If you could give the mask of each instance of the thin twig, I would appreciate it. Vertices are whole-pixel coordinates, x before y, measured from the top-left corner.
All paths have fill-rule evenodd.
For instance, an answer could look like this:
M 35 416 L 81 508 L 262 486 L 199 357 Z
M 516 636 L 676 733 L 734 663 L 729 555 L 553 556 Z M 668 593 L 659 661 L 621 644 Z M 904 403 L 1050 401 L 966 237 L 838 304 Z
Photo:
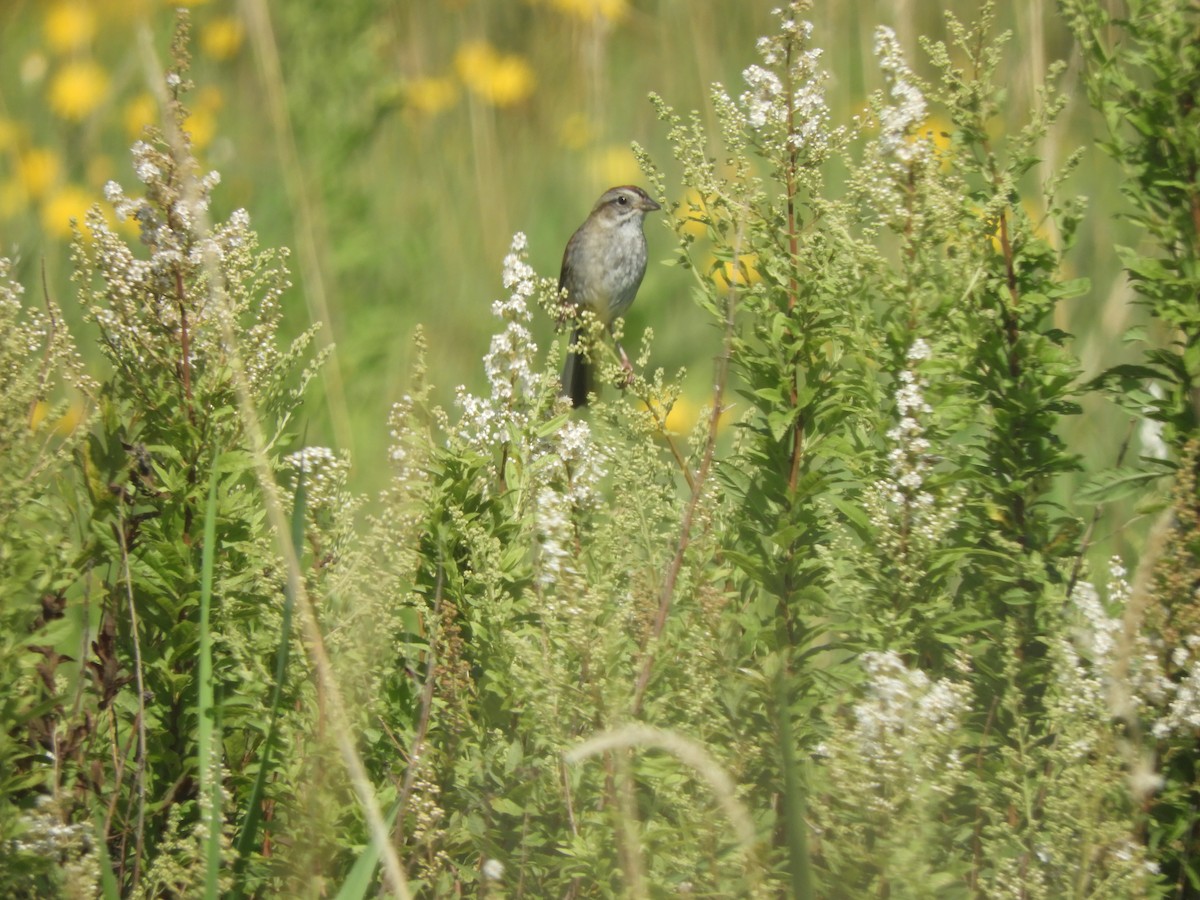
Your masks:
M 733 340 L 737 296 L 735 288 L 731 283 L 726 296 L 725 335 L 721 354 L 717 357 L 712 402 L 707 436 L 700 466 L 691 488 L 690 498 L 681 523 L 676 552 L 667 571 L 656 616 L 652 628 L 643 642 L 641 668 L 635 687 L 631 709 L 634 718 L 640 715 L 655 659 L 653 647 L 663 632 L 673 599 L 675 587 L 690 540 L 692 527 L 701 496 L 709 475 L 714 456 L 720 418 L 723 412 L 723 398 L 727 380 Z
M 49 330 L 47 335 L 45 352 L 39 367 L 37 391 L 30 403 L 28 418 L 31 424 L 38 404 L 45 398 L 47 381 L 48 381 L 55 340 L 59 325 L 58 319 L 55 313 L 55 307 L 50 297 L 46 272 L 45 258 L 41 262 L 41 272 L 43 292 L 43 297 L 49 321 Z
M 680 470 L 684 477 L 690 491 L 695 491 L 696 485 L 696 479 L 678 446 L 667 429 L 667 418 L 669 411 L 665 414 L 648 389 L 637 397 L 650 413 L 654 420 L 655 426 L 666 442 Z
M 116 529 L 121 551 L 122 566 L 129 611 L 131 638 L 134 652 L 135 676 L 137 687 L 137 752 L 136 785 L 138 797 L 136 828 L 136 848 L 132 886 L 136 889 L 140 879 L 140 870 L 144 847 L 144 832 L 146 801 L 146 763 L 145 690 L 140 645 L 138 620 L 132 585 L 128 548 L 125 535 L 124 519 L 122 514 Z

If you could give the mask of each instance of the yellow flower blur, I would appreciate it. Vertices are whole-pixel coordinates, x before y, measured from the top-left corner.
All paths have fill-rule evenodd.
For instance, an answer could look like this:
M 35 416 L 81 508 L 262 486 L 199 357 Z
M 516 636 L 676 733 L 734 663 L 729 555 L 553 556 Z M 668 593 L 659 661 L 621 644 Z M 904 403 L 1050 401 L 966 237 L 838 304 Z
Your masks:
M 200 35 L 200 45 L 203 52 L 212 59 L 222 61 L 234 57 L 239 51 L 244 39 L 244 29 L 240 20 L 233 16 L 224 16 L 215 19 L 203 28 Z
M 458 87 L 451 77 L 417 77 L 407 84 L 405 92 L 408 107 L 424 115 L 435 115 L 453 106 L 458 98 Z
M 96 31 L 96 13 L 88 4 L 71 0 L 66 0 L 52 5 L 46 14 L 43 25 L 46 42 L 51 50 L 61 53 L 67 53 L 85 47 L 94 39 Z
M 200 108 L 191 112 L 183 125 L 183 130 L 189 134 L 193 148 L 197 150 L 201 150 L 210 144 L 216 132 L 216 124 L 215 115 L 210 109 Z
M 50 82 L 48 99 L 50 107 L 59 117 L 69 121 L 81 121 L 97 109 L 104 101 L 108 93 L 109 79 L 107 72 L 94 61 L 80 60 L 67 63 L 57 72 Z
M 685 195 L 678 214 L 683 218 L 682 231 L 697 238 L 707 237 L 708 227 L 705 220 L 707 204 L 703 195 L 697 190 L 693 188 L 688 190 Z
M 581 150 L 589 144 L 594 138 L 594 129 L 586 116 L 581 113 L 572 113 L 565 118 L 559 128 L 559 136 L 560 142 L 565 148 L 573 150 Z
M 208 146 L 216 135 L 216 114 L 224 105 L 224 97 L 219 89 L 211 86 L 200 90 L 195 103 L 183 125 L 184 130 L 189 134 L 194 148 L 200 150 Z
M 123 120 L 127 135 L 131 139 L 140 139 L 143 135 L 144 128 L 148 125 L 155 124 L 158 120 L 158 111 L 157 104 L 153 96 L 147 92 L 143 92 L 132 99 L 124 106 Z
M 563 13 L 574 16 L 589 23 L 598 19 L 608 22 L 616 22 L 622 20 L 628 12 L 628 0 L 548 0 L 549 5 Z
M 32 199 L 38 199 L 45 195 L 58 179 L 61 169 L 60 157 L 53 151 L 47 148 L 33 148 L 17 156 L 16 173 L 17 179 L 26 196 Z
M 734 285 L 742 287 L 754 284 L 761 281 L 761 274 L 758 269 L 758 261 L 757 254 L 751 253 L 739 256 L 736 267 L 732 261 L 726 261 L 716 266 L 713 275 L 713 280 L 720 289 L 726 289 Z
M 534 92 L 535 78 L 531 67 L 521 56 L 501 54 L 485 41 L 472 41 L 461 46 L 455 56 L 455 68 L 466 87 L 487 102 L 498 107 L 513 106 L 527 99 Z
M 638 182 L 641 172 L 636 160 L 628 146 L 617 144 L 597 149 L 589 158 L 589 174 L 600 191 L 614 185 Z
M 62 415 L 52 426 L 55 433 L 65 436 L 70 434 L 80 425 L 84 417 L 84 407 L 79 402 L 74 402 L 64 411 Z M 37 431 L 42 425 L 51 409 L 48 403 L 43 400 L 38 400 L 33 406 L 30 413 L 29 426 L 31 431 Z
M 95 198 L 78 185 L 66 185 L 48 197 L 41 212 L 43 226 L 46 232 L 57 238 L 68 239 L 72 236 L 70 221 L 73 217 L 82 226 L 87 212 Z

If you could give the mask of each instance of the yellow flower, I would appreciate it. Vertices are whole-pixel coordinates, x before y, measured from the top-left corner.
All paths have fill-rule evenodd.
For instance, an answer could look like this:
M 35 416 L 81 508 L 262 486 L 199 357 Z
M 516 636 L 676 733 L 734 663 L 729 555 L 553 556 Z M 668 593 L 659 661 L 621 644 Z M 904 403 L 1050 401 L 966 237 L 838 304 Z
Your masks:
M 520 56 L 499 54 L 487 41 L 472 41 L 461 46 L 455 56 L 455 67 L 464 84 L 485 101 L 499 107 L 513 106 L 527 99 L 533 92 L 535 85 L 534 73 L 527 61 Z
M 453 106 L 458 98 L 458 88 L 451 77 L 418 77 L 409 82 L 404 89 L 408 107 L 424 115 L 435 115 Z
M 159 118 L 157 104 L 154 97 L 149 92 L 143 92 L 126 103 L 123 114 L 123 120 L 126 131 L 130 139 L 141 139 L 145 126 L 157 123 Z
M 704 220 L 707 215 L 707 205 L 703 196 L 700 192 L 694 189 L 689 189 L 685 195 L 678 214 L 683 217 L 682 231 L 697 238 L 707 237 L 708 227 Z
M 641 173 L 636 161 L 629 147 L 624 145 L 610 145 L 598 149 L 591 154 L 588 162 L 589 172 L 593 182 L 599 185 L 599 191 L 615 185 L 633 183 L 639 180 Z
M 525 100 L 532 94 L 535 84 L 535 77 L 531 66 L 523 58 L 511 55 L 502 57 L 495 68 L 485 90 L 480 92 L 491 102 L 498 107 L 505 107 L 515 105 Z
M 56 114 L 69 121 L 81 121 L 98 108 L 107 96 L 109 84 L 108 73 L 100 66 L 90 59 L 66 63 L 56 74 L 49 85 L 49 105 Z
M 86 213 L 93 204 L 95 198 L 82 188 L 74 184 L 64 186 L 49 196 L 42 207 L 41 213 L 43 228 L 52 236 L 66 239 L 72 236 L 70 221 L 73 217 L 82 227 Z
M 31 431 L 36 431 L 45 419 L 49 406 L 44 400 L 39 400 L 34 403 L 30 415 L 29 427 Z
M 581 150 L 589 144 L 594 138 L 594 128 L 586 116 L 581 113 L 572 113 L 565 118 L 559 129 L 559 140 L 563 147 L 572 150 Z
M 717 264 L 714 258 L 713 280 L 720 289 L 727 289 L 733 285 L 741 287 L 748 286 L 761 281 L 762 276 L 758 269 L 758 258 L 756 253 L 740 254 L 736 267 L 732 260 Z
M 592 22 L 598 19 L 611 23 L 617 22 L 623 19 L 628 11 L 628 0 L 550 0 L 550 4 L 561 12 L 571 15 L 588 22 Z
M 643 403 L 642 408 L 652 413 L 658 433 L 668 435 L 688 435 L 696 425 L 702 411 L 699 407 L 685 396 L 681 396 L 676 399 L 663 420 L 662 415 L 663 406 L 657 398 L 652 399 L 649 408 Z M 726 408 L 717 419 L 717 433 L 723 432 L 732 418 L 732 408 Z M 708 418 L 710 409 L 704 412 L 705 418 Z
M 77 50 L 90 44 L 96 33 L 96 12 L 87 4 L 70 0 L 65 0 L 52 5 L 46 14 L 43 24 L 46 41 L 51 50 L 61 53 L 65 53 Z
M 84 419 L 84 407 L 79 401 L 71 403 L 52 426 L 55 433 L 64 436 L 71 435 Z M 38 400 L 31 409 L 29 425 L 31 431 L 37 431 L 45 421 L 51 409 L 48 403 L 43 400 Z
M 230 59 L 238 53 L 244 39 L 244 29 L 240 20 L 234 16 L 222 16 L 213 20 L 202 29 L 200 37 L 200 44 L 203 52 L 212 59 L 221 61 Z
M 217 130 L 216 112 L 224 106 L 224 97 L 219 89 L 210 86 L 201 89 L 198 93 L 196 100 L 183 124 L 183 130 L 189 134 L 193 148 L 199 150 L 206 148 L 212 142 Z
M 487 41 L 477 40 L 467 42 L 461 45 L 455 53 L 454 63 L 456 71 L 463 82 L 469 86 L 483 82 L 494 65 L 499 54 Z
M 85 416 L 85 407 L 80 401 L 72 401 L 60 419 L 54 423 L 54 429 L 57 434 L 64 436 L 72 434 L 83 423 Z
M 952 145 L 951 134 L 955 128 L 952 123 L 938 116 L 934 116 L 927 119 L 916 131 L 915 138 L 930 140 L 938 155 L 946 155 L 951 151 Z
M 29 198 L 37 199 L 45 195 L 58 179 L 61 168 L 61 160 L 55 152 L 47 148 L 33 148 L 19 155 L 16 166 L 17 181 Z
M 192 111 L 183 124 L 183 130 L 189 134 L 193 148 L 197 150 L 201 150 L 210 144 L 216 132 L 216 120 L 215 113 L 209 108 L 200 107 Z

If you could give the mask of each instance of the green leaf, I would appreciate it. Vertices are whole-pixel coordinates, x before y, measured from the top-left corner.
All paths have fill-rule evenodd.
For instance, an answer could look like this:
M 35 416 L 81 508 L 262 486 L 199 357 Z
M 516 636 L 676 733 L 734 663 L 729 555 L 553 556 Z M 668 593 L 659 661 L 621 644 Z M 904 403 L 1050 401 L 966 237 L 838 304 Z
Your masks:
M 361 900 L 370 892 L 381 853 L 380 845 L 373 840 L 359 855 L 335 897 L 335 900 Z M 398 799 L 385 819 L 390 832 L 400 809 L 400 803 Z
M 1075 495 L 1079 501 L 1092 504 L 1107 503 L 1133 494 L 1142 490 L 1155 481 L 1163 477 L 1164 473 L 1126 467 L 1121 467 L 1093 475 Z

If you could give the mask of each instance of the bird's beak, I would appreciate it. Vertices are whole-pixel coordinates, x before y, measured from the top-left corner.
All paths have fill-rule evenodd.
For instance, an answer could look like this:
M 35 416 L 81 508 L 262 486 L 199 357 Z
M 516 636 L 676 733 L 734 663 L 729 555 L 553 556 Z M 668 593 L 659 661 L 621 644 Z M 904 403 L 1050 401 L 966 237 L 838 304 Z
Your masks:
M 640 208 L 645 212 L 650 212 L 660 210 L 661 206 L 647 195 L 640 201 Z

